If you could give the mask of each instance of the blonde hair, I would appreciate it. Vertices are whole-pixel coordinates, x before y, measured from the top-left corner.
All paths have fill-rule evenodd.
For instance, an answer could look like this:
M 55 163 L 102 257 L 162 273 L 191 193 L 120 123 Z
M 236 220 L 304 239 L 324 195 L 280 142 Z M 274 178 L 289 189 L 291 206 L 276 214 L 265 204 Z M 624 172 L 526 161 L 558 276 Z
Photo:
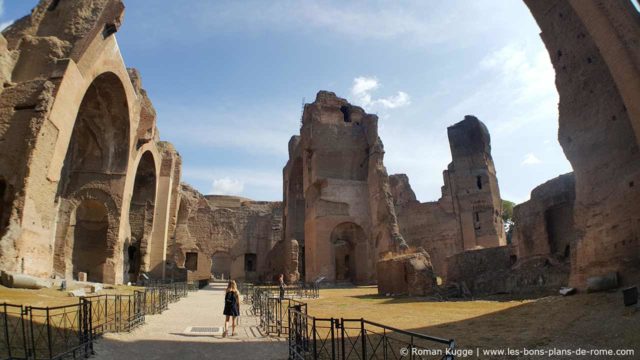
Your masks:
M 234 280 L 230 280 L 228 283 L 228 285 L 226 291 L 229 292 L 229 291 L 233 292 L 238 293 L 237 285 L 235 281 Z

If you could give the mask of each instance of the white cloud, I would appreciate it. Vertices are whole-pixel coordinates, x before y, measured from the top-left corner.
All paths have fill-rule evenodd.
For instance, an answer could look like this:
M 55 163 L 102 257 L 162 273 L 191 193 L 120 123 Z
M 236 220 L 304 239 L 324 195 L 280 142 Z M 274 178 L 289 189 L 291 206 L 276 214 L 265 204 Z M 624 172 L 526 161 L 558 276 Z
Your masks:
M 521 161 L 521 165 L 534 165 L 541 164 L 542 162 L 536 155 L 532 153 L 527 153 L 529 154 L 526 154 L 522 162 Z
M 212 184 L 211 194 L 218 195 L 242 195 L 244 188 L 244 184 L 241 180 L 233 179 L 227 177 L 219 179 L 215 179 Z
M 211 184 L 210 191 L 215 194 L 220 194 L 241 195 L 256 200 L 263 200 L 276 201 L 281 200 L 282 192 L 282 175 L 281 168 L 277 168 L 262 170 L 256 170 L 254 166 L 219 166 L 215 167 L 205 166 L 191 166 L 187 164 L 183 167 L 183 181 L 205 191 L 208 185 Z
M 369 77 L 362 76 L 354 78 L 351 90 L 351 94 L 356 100 L 357 105 L 361 106 L 366 109 L 374 109 L 379 107 L 387 109 L 392 109 L 410 105 L 410 97 L 406 92 L 400 91 L 395 95 L 384 98 L 373 99 L 371 93 L 380 87 L 379 81 L 374 77 Z

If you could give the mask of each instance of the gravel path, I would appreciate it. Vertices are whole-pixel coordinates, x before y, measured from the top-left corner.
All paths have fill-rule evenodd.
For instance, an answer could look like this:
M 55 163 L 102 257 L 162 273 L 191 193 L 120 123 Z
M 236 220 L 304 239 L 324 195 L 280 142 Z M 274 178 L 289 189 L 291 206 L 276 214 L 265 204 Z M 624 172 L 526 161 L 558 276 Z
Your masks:
M 257 328 L 258 319 L 247 314 L 248 306 L 243 304 L 241 308 L 240 326 L 236 329 L 238 334 L 234 336 L 222 337 L 222 335 L 190 336 L 183 333 L 190 326 L 224 327 L 224 317 L 222 313 L 224 305 L 224 284 L 212 284 L 207 287 L 182 299 L 178 302 L 169 305 L 169 309 L 160 315 L 147 316 L 145 325 L 129 333 L 107 334 L 95 344 L 96 356 L 92 359 L 186 359 L 287 359 L 287 339 L 265 336 Z

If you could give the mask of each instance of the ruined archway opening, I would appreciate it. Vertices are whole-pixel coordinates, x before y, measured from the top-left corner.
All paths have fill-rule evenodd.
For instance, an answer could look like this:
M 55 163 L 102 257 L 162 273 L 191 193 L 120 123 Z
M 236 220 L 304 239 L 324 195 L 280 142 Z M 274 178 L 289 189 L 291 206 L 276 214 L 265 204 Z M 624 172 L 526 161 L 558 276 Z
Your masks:
M 353 283 L 366 282 L 367 270 L 366 238 L 363 229 L 355 223 L 348 222 L 340 224 L 332 231 L 331 238 L 331 242 L 333 250 L 333 254 L 335 277 L 335 282 L 351 282 Z
M 73 251 L 72 256 L 73 276 L 77 279 L 80 272 L 87 273 L 87 281 L 103 282 L 105 277 L 104 266 L 108 257 L 107 237 L 109 225 L 107 208 L 100 202 L 95 200 L 84 200 L 77 208 L 75 212 L 75 226 L 73 234 Z
M 220 251 L 213 254 L 212 259 L 212 263 L 211 272 L 215 279 L 230 279 L 231 260 L 231 256 L 226 252 L 222 252 Z
M 96 191 L 106 195 L 93 198 L 106 209 L 106 201 L 122 198 L 129 156 L 129 115 L 127 99 L 124 88 L 120 80 L 115 74 L 109 72 L 98 76 L 88 87 L 79 107 L 62 168 L 55 200 L 58 208 L 54 254 L 54 270 L 57 274 L 66 276 L 77 275 L 77 271 L 71 268 L 68 260 L 71 256 L 66 245 L 71 237 L 79 244 L 101 240 L 91 238 L 91 232 L 81 231 L 73 228 L 75 204 L 81 200 L 81 193 L 87 194 Z M 119 222 L 120 204 L 116 203 L 109 206 L 110 216 L 115 223 Z M 111 244 L 118 245 L 117 233 L 105 232 L 106 241 Z M 113 282 L 116 275 L 110 272 L 106 278 Z M 104 277 L 101 273 L 93 279 Z
M 155 163 L 152 152 L 147 151 L 142 156 L 137 167 L 129 211 L 129 221 L 131 233 L 130 245 L 128 250 L 126 259 L 128 263 L 127 276 L 131 282 L 136 282 L 140 274 L 141 269 L 145 268 L 144 260 L 149 247 L 152 232 L 155 206 L 156 186 L 157 181 Z

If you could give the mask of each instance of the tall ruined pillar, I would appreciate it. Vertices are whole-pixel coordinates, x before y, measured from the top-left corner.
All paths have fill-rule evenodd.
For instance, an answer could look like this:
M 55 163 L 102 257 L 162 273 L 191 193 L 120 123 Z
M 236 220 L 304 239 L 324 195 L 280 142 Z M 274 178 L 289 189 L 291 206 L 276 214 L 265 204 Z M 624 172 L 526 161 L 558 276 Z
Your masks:
M 176 171 L 176 167 L 180 167 L 179 156 L 171 144 L 163 142 L 158 144 L 162 146 L 162 155 L 163 155 L 158 182 L 157 195 L 154 218 L 154 224 L 149 252 L 149 271 L 154 278 L 165 279 L 165 262 L 167 258 L 167 249 L 170 224 L 174 221 L 172 211 L 175 211 L 176 204 L 179 194 L 176 190 L 175 182 L 179 182 L 179 178 L 174 178 L 180 171 Z
M 448 128 L 448 134 L 452 156 L 452 160 L 445 174 L 445 186 L 449 187 L 454 208 L 461 231 L 463 249 L 468 250 L 480 247 L 486 248 L 505 245 L 506 241 L 501 213 L 502 205 L 495 169 L 491 154 L 490 135 L 485 125 L 473 116 L 465 116 L 464 120 Z

